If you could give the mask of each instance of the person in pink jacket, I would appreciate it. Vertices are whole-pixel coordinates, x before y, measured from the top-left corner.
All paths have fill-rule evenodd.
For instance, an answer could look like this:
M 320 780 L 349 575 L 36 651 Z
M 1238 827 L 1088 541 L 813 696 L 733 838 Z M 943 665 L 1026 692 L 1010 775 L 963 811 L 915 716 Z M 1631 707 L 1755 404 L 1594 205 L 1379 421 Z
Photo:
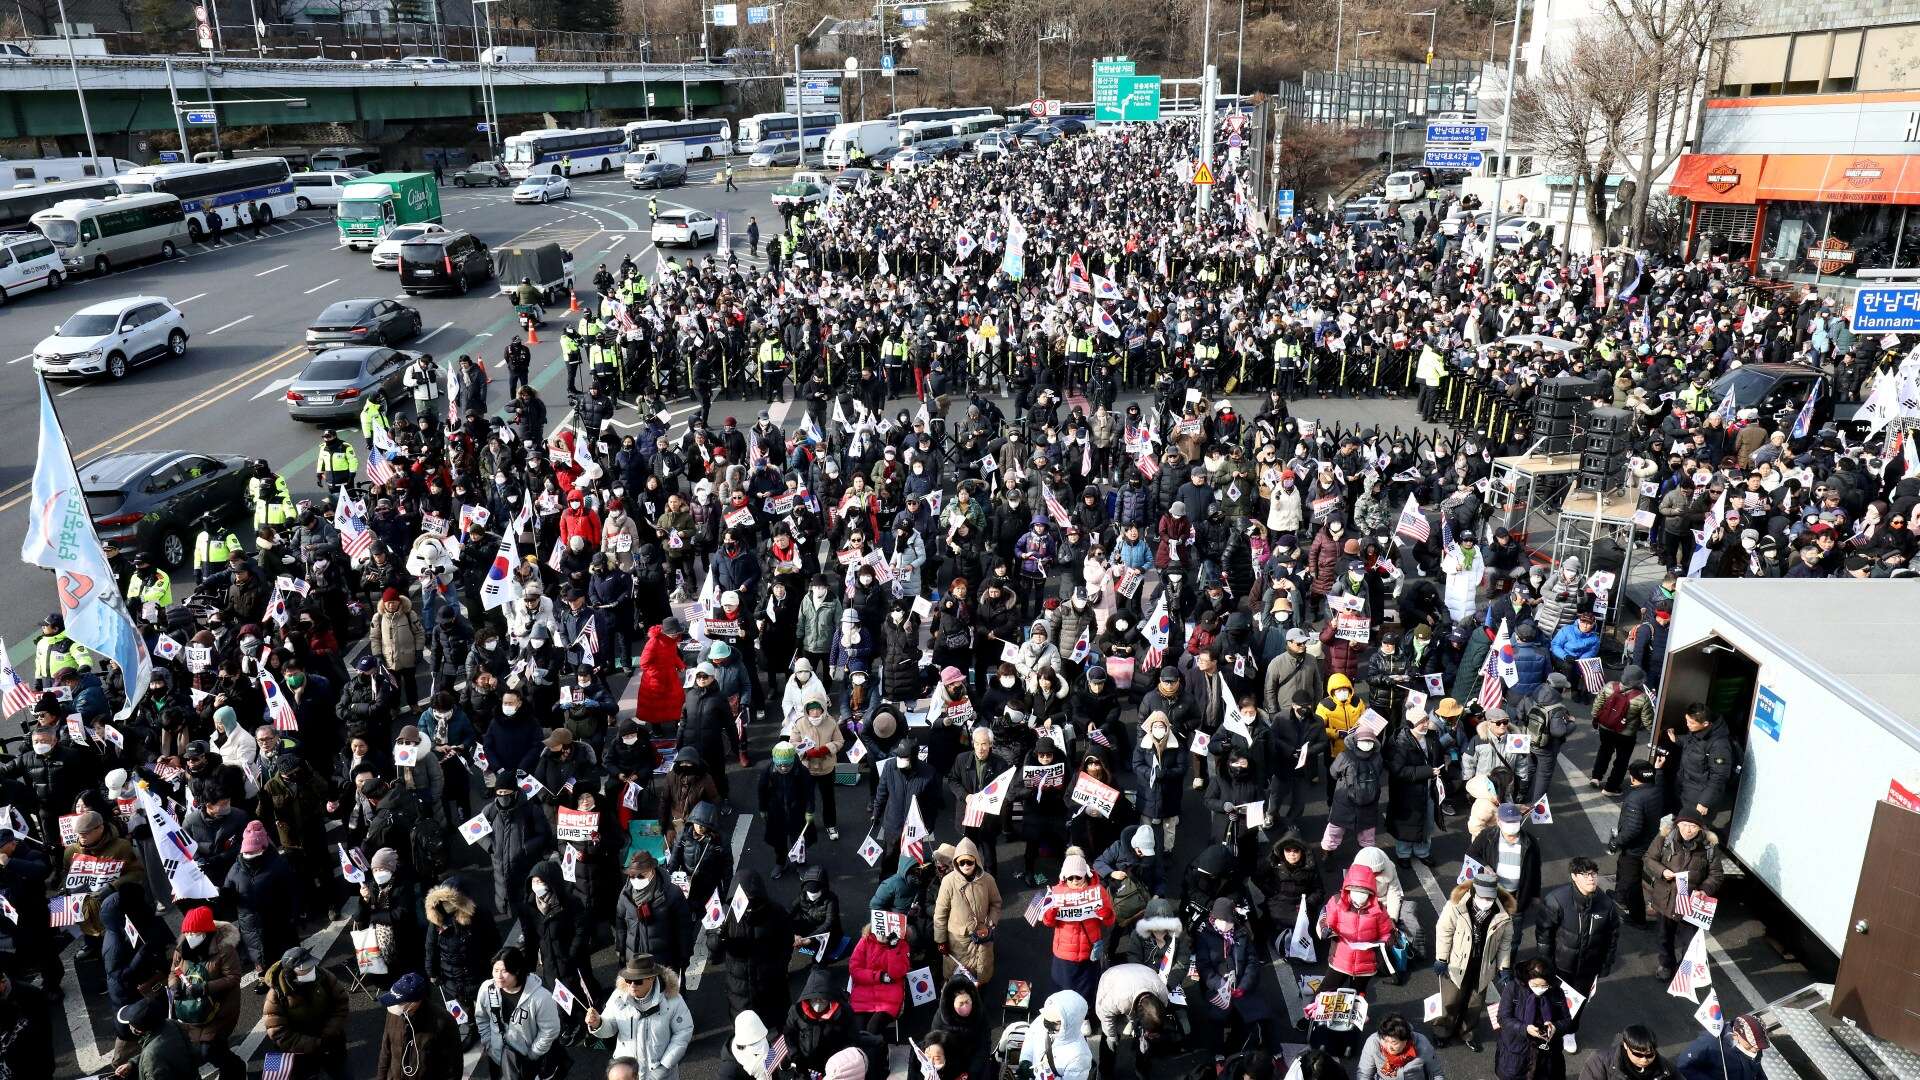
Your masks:
M 870 925 L 862 928 L 859 940 L 851 955 L 849 964 L 852 981 L 851 1004 L 856 1018 L 867 1032 L 886 1033 L 903 1009 L 906 990 L 906 977 L 910 960 L 910 950 L 905 941 L 891 933 L 885 940 L 875 936 Z
M 1383 949 L 1391 940 L 1396 926 L 1376 896 L 1377 882 L 1374 871 L 1356 862 L 1345 874 L 1341 890 L 1327 900 L 1318 920 L 1319 935 L 1335 942 L 1328 965 L 1337 977 L 1322 989 L 1354 988 L 1363 992 L 1380 967 Z

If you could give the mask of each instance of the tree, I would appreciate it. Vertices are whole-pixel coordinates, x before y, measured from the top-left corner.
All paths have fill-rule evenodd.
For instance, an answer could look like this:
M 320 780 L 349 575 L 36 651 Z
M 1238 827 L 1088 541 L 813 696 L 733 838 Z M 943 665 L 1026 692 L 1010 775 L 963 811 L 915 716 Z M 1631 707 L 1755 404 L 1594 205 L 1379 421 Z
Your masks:
M 1626 61 L 1594 30 L 1582 30 L 1567 49 L 1515 89 L 1512 137 L 1548 163 L 1575 176 L 1595 248 L 1606 244 L 1607 181 L 1619 155 L 1631 117 L 1641 99 L 1641 72 L 1631 60 Z M 1570 199 L 1567 221 L 1570 233 L 1574 210 Z M 1500 112 L 1504 112 L 1505 93 L 1500 95 Z
M 1302 193 L 1327 186 L 1342 164 L 1351 161 L 1358 136 L 1336 125 L 1310 122 L 1290 123 L 1283 129 L 1276 164 L 1276 187 L 1291 188 Z

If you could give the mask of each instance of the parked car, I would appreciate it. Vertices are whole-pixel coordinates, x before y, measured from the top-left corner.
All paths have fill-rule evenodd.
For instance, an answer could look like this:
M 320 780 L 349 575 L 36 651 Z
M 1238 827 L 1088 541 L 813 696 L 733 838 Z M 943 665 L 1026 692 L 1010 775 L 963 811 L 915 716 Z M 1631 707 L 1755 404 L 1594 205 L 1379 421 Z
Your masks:
M 422 330 L 422 318 L 417 309 L 387 298 L 363 298 L 335 302 L 320 313 L 306 331 L 307 349 L 316 352 L 343 346 L 376 344 L 395 345 L 416 336 Z
M 395 227 L 373 247 L 370 258 L 372 266 L 376 269 L 396 269 L 399 264 L 401 246 L 408 242 L 427 237 L 445 234 L 450 231 L 445 226 L 434 223 L 415 223 Z
M 99 540 L 125 552 L 145 550 L 170 569 L 184 568 L 191 553 L 194 524 L 205 514 L 229 508 L 236 512 L 243 505 L 248 474 L 246 459 L 237 455 L 193 453 L 173 450 L 114 453 L 80 464 L 77 473 Z
M 423 70 L 446 71 L 458 69 L 459 65 L 442 57 L 422 55 L 408 55 L 397 59 L 385 58 L 373 60 L 364 65 L 365 69 L 400 68 L 415 70 Z
M 342 188 L 347 185 L 372 174 L 363 168 L 350 170 L 297 172 L 291 175 L 298 209 L 305 210 L 317 207 L 334 207 L 340 200 Z
M 665 210 L 653 220 L 650 238 L 651 242 L 663 246 L 670 244 L 680 244 L 692 246 L 714 239 L 717 234 L 718 222 L 712 215 L 700 210 L 688 208 L 674 208 Z
M 402 397 L 404 372 L 421 354 L 382 347 L 346 347 L 322 352 L 311 358 L 286 391 L 285 399 L 290 417 L 299 420 L 333 420 L 356 416 L 369 398 L 386 402 Z
M 55 328 L 53 334 L 37 343 L 34 352 L 34 369 L 52 379 L 105 375 L 117 380 L 124 377 L 130 369 L 165 356 L 183 356 L 190 336 L 183 313 L 162 296 L 134 296 L 98 303 L 81 309 Z
M 631 187 L 635 189 L 646 188 L 664 188 L 682 186 L 687 181 L 687 171 L 684 165 L 661 161 L 652 161 L 626 174 Z
M 1077 117 L 1070 117 L 1062 116 L 1049 119 L 1048 123 L 1059 136 L 1069 136 L 1085 134 L 1090 130 L 1087 122 Z
M 512 185 L 514 181 L 503 164 L 491 161 L 482 161 L 470 164 L 454 176 L 452 181 L 455 187 L 503 187 Z
M 490 249 L 471 234 L 461 231 L 451 231 L 421 237 L 403 244 L 400 257 L 400 277 L 403 290 L 410 296 L 425 291 L 450 290 L 464 295 L 474 284 L 484 284 L 494 273 Z
M 520 182 L 512 194 L 512 201 L 516 203 L 546 203 L 555 199 L 566 198 L 572 194 L 570 181 L 565 177 L 549 173 L 545 174 L 530 175 Z
M 896 146 L 887 147 L 867 156 L 864 161 L 864 166 L 869 169 L 883 171 L 892 160 L 902 153 L 902 148 Z
M 44 235 L 36 230 L 0 234 L 0 306 L 12 297 L 37 288 L 58 289 L 64 280 L 63 260 L 56 246 Z
M 886 163 L 887 170 L 893 174 L 905 174 L 933 163 L 935 159 L 933 155 L 917 148 L 906 148 L 899 152 Z

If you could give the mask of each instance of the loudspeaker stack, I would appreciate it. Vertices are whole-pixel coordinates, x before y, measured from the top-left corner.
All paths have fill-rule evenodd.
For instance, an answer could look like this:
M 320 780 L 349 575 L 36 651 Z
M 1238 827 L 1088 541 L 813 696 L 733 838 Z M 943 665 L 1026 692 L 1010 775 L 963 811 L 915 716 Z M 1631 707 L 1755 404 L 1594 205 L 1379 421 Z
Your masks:
M 1609 407 L 1598 407 L 1588 410 L 1582 426 L 1581 439 L 1583 443 L 1577 486 L 1583 489 L 1606 490 L 1617 487 L 1624 481 L 1632 416 L 1627 409 Z

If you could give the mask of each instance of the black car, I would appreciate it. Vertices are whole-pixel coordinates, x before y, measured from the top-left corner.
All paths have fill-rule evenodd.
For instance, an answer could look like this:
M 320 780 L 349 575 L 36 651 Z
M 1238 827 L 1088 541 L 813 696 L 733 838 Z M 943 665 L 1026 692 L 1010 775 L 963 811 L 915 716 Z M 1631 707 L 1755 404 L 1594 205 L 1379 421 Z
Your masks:
M 406 294 L 411 295 L 427 291 L 451 291 L 464 295 L 475 284 L 486 283 L 494 274 L 490 248 L 464 230 L 423 235 L 402 245 L 399 262 L 400 281 Z
M 211 510 L 224 516 L 237 515 L 244 502 L 247 476 L 246 459 L 236 455 L 188 453 L 177 450 L 109 454 L 81 465 L 77 471 L 99 540 L 124 552 L 146 550 L 167 568 L 185 567 L 191 554 L 196 521 Z
M 895 146 L 882 149 L 866 157 L 863 163 L 863 167 L 877 171 L 883 171 L 888 163 L 894 158 L 900 154 L 902 148 Z
M 661 161 L 652 161 L 626 174 L 632 188 L 664 188 L 681 186 L 686 182 L 687 172 L 684 165 Z
M 1063 116 L 1050 119 L 1049 124 L 1060 136 L 1069 136 L 1085 134 L 1089 129 L 1088 124 L 1080 118 Z
M 350 345 L 399 344 L 422 332 L 422 318 L 417 309 L 390 299 L 380 298 L 364 298 L 336 302 L 328 306 L 306 330 L 307 349 L 314 352 Z

